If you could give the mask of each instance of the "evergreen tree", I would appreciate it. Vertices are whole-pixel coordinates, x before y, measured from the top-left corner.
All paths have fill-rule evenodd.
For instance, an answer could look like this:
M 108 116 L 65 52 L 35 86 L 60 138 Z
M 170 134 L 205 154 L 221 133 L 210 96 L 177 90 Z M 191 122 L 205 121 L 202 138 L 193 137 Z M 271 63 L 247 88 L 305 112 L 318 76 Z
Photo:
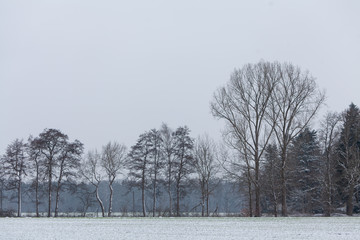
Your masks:
M 146 217 L 146 212 L 145 193 L 149 180 L 149 175 L 151 147 L 151 140 L 148 133 L 145 133 L 140 135 L 135 145 L 131 147 L 131 149 L 128 155 L 127 167 L 129 170 L 129 175 L 130 181 L 132 186 L 141 189 L 142 201 L 142 208 L 143 216 Z
M 321 180 L 322 164 L 320 156 L 320 149 L 316 131 L 306 128 L 293 141 L 290 154 L 290 161 L 292 173 L 290 179 L 289 184 L 290 194 L 289 201 L 294 210 L 304 213 L 312 213 L 322 211 L 321 198 Z
M 342 200 L 346 202 L 346 211 L 347 215 L 352 215 L 353 211 L 353 199 L 356 185 L 359 183 L 360 173 L 360 111 L 358 107 L 352 103 L 349 107 L 347 111 L 343 115 L 343 125 L 340 137 L 339 146 L 339 157 L 337 167 L 337 178 L 338 192 Z
M 193 140 L 190 136 L 190 132 L 189 128 L 185 126 L 186 127 L 181 127 L 177 128 L 174 134 L 174 139 L 175 145 L 174 154 L 175 158 L 173 167 L 174 167 L 175 178 L 176 198 L 176 215 L 180 217 L 180 200 L 185 194 L 185 188 L 184 181 L 193 170 L 194 165 L 192 151 L 194 145 Z

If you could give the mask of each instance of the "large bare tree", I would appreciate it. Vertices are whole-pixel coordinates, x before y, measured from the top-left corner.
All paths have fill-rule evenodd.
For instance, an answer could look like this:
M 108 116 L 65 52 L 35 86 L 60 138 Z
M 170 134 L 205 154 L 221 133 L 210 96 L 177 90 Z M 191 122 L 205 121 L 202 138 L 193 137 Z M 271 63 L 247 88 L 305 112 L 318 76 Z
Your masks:
M 110 193 L 109 200 L 108 217 L 110 217 L 112 213 L 113 190 L 113 184 L 116 178 L 119 174 L 121 170 L 124 166 L 126 158 L 126 146 L 118 143 L 116 142 L 109 142 L 109 143 L 104 146 L 103 145 L 102 153 L 102 157 L 101 161 L 103 168 L 104 168 L 108 178 L 108 181 Z
M 96 197 L 96 199 L 101 209 L 102 215 L 102 217 L 105 217 L 105 210 L 103 202 L 99 194 L 99 190 L 100 184 L 103 179 L 103 171 L 102 171 L 100 163 L 101 159 L 101 155 L 95 150 L 93 151 L 89 151 L 86 156 L 82 161 L 80 167 L 80 173 L 91 185 L 95 187 L 95 189 L 94 193 Z
M 280 151 L 282 165 L 281 168 L 282 195 L 281 194 L 282 216 L 287 216 L 287 204 L 286 200 L 287 194 L 287 175 L 286 177 L 288 157 L 287 155 L 289 147 L 293 139 L 308 126 L 310 122 L 314 117 L 325 100 L 325 93 L 320 91 L 318 88 L 314 77 L 312 77 L 308 71 L 303 71 L 298 67 L 289 63 L 284 63 L 280 65 L 278 63 L 280 78 L 271 97 L 273 122 L 276 123 L 274 130 Z
M 280 64 L 261 61 L 256 64 L 246 64 L 243 68 L 235 70 L 231 76 L 229 83 L 215 92 L 211 107 L 212 114 L 217 118 L 225 120 L 228 140 L 227 141 L 233 147 L 239 151 L 240 157 L 246 162 L 249 178 L 251 175 L 251 170 L 254 170 L 254 176 L 251 180 L 255 188 L 255 216 L 261 216 L 260 205 L 260 160 L 271 137 L 275 125 L 277 113 L 270 111 L 272 102 L 272 96 L 277 85 L 281 77 Z
M 83 145 L 80 141 L 76 140 L 70 143 L 67 135 L 56 129 L 45 129 L 38 137 L 32 140 L 32 148 L 40 150 L 41 154 L 44 159 L 42 163 L 45 169 L 45 173 L 48 183 L 48 217 L 52 216 L 51 215 L 52 193 L 56 189 L 55 216 L 58 216 L 59 203 L 60 199 L 60 193 L 65 180 L 70 180 L 76 173 L 75 169 L 77 169 L 83 150 Z M 53 182 L 56 178 L 57 181 L 54 190 Z
M 44 163 L 45 171 L 48 183 L 48 211 L 47 216 L 51 218 L 51 207 L 52 199 L 53 183 L 55 171 L 63 152 L 66 147 L 68 140 L 68 136 L 60 131 L 56 129 L 45 129 L 35 140 L 38 148 L 40 148 L 41 152 L 45 159 Z

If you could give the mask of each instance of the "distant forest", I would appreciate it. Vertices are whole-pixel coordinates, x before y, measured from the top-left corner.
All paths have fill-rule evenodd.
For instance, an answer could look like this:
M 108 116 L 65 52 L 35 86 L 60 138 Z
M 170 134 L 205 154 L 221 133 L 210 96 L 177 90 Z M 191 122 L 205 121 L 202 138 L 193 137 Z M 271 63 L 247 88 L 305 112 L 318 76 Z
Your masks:
M 57 129 L 46 129 L 36 137 L 29 136 L 27 140 L 17 139 L 10 143 L 0 160 L 0 216 L 23 216 L 30 213 L 34 216 L 108 216 L 251 216 L 286 216 L 293 214 L 330 216 L 337 213 L 353 214 L 360 212 L 360 110 L 353 102 L 342 113 L 330 112 L 321 117 L 317 116 L 325 100 L 325 93 L 319 89 L 310 73 L 288 63 L 261 61 L 255 64 L 248 64 L 234 71 L 229 80 L 224 86 L 216 90 L 210 103 L 211 114 L 225 124 L 222 142 L 217 143 L 206 134 L 193 138 L 188 127 L 183 126 L 173 129 L 163 123 L 159 129 L 150 129 L 139 136 L 137 142 L 129 148 L 116 142 L 109 142 L 100 149 L 84 152 L 84 147 L 80 140 L 70 141 L 66 134 Z

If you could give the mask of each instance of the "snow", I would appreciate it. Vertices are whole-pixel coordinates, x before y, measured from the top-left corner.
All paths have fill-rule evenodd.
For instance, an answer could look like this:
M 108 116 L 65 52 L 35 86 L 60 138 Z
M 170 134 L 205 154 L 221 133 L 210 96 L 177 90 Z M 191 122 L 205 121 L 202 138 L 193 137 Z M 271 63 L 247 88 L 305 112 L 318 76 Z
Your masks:
M 336 217 L 328 218 L 322 217 L 304 218 L 300 217 L 286 218 L 271 218 L 266 217 L 262 218 L 0 218 L 0 239 L 74 239 L 78 240 L 85 239 L 89 240 L 94 239 L 176 239 L 260 239 L 359 239 L 360 225 L 360 218 L 356 217 Z

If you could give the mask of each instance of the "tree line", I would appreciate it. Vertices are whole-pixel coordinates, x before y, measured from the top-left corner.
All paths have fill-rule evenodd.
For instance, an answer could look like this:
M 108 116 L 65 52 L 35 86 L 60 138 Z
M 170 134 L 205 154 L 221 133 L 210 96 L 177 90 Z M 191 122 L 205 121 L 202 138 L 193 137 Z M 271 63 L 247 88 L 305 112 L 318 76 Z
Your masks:
M 5 183 L 6 189 L 16 191 L 17 209 L 17 216 L 21 216 L 22 184 L 30 182 L 35 200 L 34 204 L 36 216 L 40 216 L 39 207 L 40 203 L 46 195 L 47 201 L 47 216 L 59 216 L 60 194 L 66 190 L 71 191 L 73 187 L 78 187 L 82 184 L 91 185 L 91 188 L 82 188 L 84 195 L 95 197 L 103 217 L 112 216 L 113 194 L 113 185 L 120 175 L 126 180 L 128 187 L 140 189 L 142 194 L 142 216 L 148 216 L 145 194 L 150 194 L 152 198 L 152 216 L 156 216 L 157 206 L 157 197 L 160 193 L 160 189 L 165 189 L 168 196 L 169 216 L 181 216 L 180 202 L 186 194 L 189 179 L 196 179 L 201 187 L 202 211 L 203 215 L 209 214 L 210 181 L 214 180 L 219 169 L 219 165 L 216 159 L 216 146 L 213 140 L 206 136 L 200 137 L 196 141 L 190 137 L 190 131 L 188 127 L 179 127 L 174 131 L 164 123 L 159 130 L 152 129 L 140 135 L 135 145 L 128 150 L 125 145 L 114 142 L 110 142 L 103 146 L 101 151 L 91 150 L 84 154 L 83 144 L 77 140 L 71 142 L 67 135 L 56 129 L 46 129 L 35 138 L 30 136 L 27 142 L 17 139 L 7 146 L 6 152 L 1 159 L 1 182 Z M 104 197 L 99 194 L 100 185 L 105 182 L 107 183 L 109 191 L 107 212 L 105 214 Z M 55 191 L 55 208 L 52 204 Z
M 354 208 L 354 202 L 359 203 L 359 149 L 360 145 L 359 132 L 359 108 L 352 103 L 343 113 L 328 113 L 322 121 L 319 131 L 310 130 L 312 121 L 325 101 L 325 93 L 319 90 L 314 77 L 307 71 L 288 63 L 270 62 L 261 61 L 256 64 L 248 64 L 239 69 L 235 69 L 228 83 L 215 92 L 211 105 L 212 115 L 225 121 L 226 126 L 223 133 L 225 142 L 233 151 L 232 156 L 226 159 L 223 165 L 227 175 L 244 183 L 248 194 L 248 208 L 250 216 L 261 216 L 261 209 L 271 209 L 276 217 L 280 208 L 282 216 L 287 216 L 289 205 L 292 212 L 311 213 L 324 213 L 327 217 L 337 208 L 346 204 L 346 215 L 352 215 Z
M 0 179 L 3 187 L 16 193 L 17 207 L 17 215 L 21 216 L 22 185 L 26 182 L 31 184 L 35 199 L 35 212 L 39 217 L 39 203 L 47 196 L 47 216 L 58 216 L 61 192 L 83 184 L 91 186 L 84 194 L 95 198 L 103 216 L 112 216 L 113 190 L 113 183 L 120 179 L 125 180 L 129 188 L 140 189 L 142 216 L 156 216 L 159 195 L 167 195 L 169 216 L 181 216 L 181 202 L 187 194 L 189 182 L 195 182 L 194 186 L 199 190 L 199 204 L 202 216 L 209 216 L 209 199 L 222 180 L 232 181 L 247 197 L 247 215 L 252 216 L 260 216 L 264 213 L 286 216 L 294 212 L 311 214 L 322 213 L 329 217 L 339 207 L 346 206 L 346 214 L 351 215 L 359 208 L 360 154 L 360 111 L 356 105 L 352 104 L 342 113 L 327 113 L 317 131 L 311 128 L 312 121 L 325 101 L 325 93 L 319 90 L 314 77 L 293 64 L 261 61 L 255 64 L 248 64 L 234 71 L 226 85 L 215 91 L 210 107 L 213 116 L 224 121 L 223 143 L 217 144 L 205 134 L 195 139 L 190 136 L 190 129 L 185 126 L 172 129 L 164 123 L 159 129 L 152 129 L 141 134 L 135 144 L 128 149 L 125 145 L 110 141 L 99 150 L 91 150 L 84 154 L 84 145 L 78 140 L 70 141 L 67 135 L 56 129 L 46 129 L 36 137 L 30 136 L 27 141 L 17 139 L 10 144 L 1 158 Z M 100 184 L 106 182 L 109 190 L 107 213 L 105 213 L 104 198 L 99 192 Z M 150 195 L 151 207 L 146 203 Z M 55 198 L 55 206 L 51 205 Z

